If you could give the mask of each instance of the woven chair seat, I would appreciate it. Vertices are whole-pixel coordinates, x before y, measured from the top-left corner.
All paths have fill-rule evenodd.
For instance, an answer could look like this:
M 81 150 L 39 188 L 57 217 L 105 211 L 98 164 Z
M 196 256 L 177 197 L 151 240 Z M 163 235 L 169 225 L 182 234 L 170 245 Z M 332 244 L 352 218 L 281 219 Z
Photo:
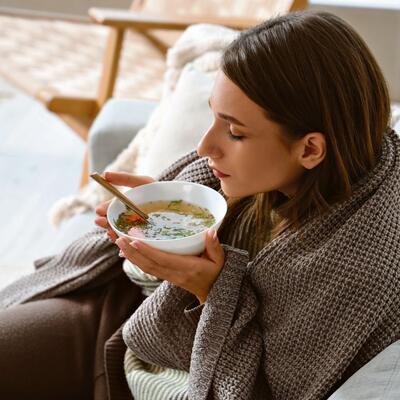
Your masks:
M 95 98 L 98 90 L 109 29 L 105 27 L 96 25 L 55 20 L 33 19 L 5 16 L 0 16 L 0 53 L 1 57 L 0 74 L 7 79 L 34 96 L 42 92 L 57 95 Z M 138 98 L 158 100 L 161 96 L 163 75 L 165 70 L 165 56 L 143 36 L 133 31 L 127 31 L 124 41 L 114 96 L 121 98 Z
M 56 96 L 66 96 L 96 98 L 101 76 L 109 29 L 98 25 L 64 21 L 0 15 L 0 74 L 32 95 L 39 95 L 43 98 L 50 98 Z M 114 93 L 114 97 L 128 98 L 159 99 L 162 92 L 162 82 L 165 69 L 165 56 L 144 36 L 133 31 L 126 31 Z M 153 14 L 189 16 L 249 17 L 261 20 L 280 12 L 286 12 L 295 3 L 305 3 L 305 0 L 253 0 L 249 1 L 235 0 L 229 2 L 214 0 L 194 0 L 189 2 L 185 0 L 133 0 L 131 9 L 140 10 Z M 154 35 L 169 47 L 174 43 L 181 32 L 158 32 Z
M 246 1 L 242 0 L 190 0 L 142 0 L 145 10 L 151 13 L 166 14 L 170 13 L 172 7 L 174 15 L 187 16 L 208 16 L 231 17 L 253 18 L 261 20 L 269 18 L 273 15 L 282 11 L 287 12 L 288 4 L 293 3 L 293 0 L 250 0 Z

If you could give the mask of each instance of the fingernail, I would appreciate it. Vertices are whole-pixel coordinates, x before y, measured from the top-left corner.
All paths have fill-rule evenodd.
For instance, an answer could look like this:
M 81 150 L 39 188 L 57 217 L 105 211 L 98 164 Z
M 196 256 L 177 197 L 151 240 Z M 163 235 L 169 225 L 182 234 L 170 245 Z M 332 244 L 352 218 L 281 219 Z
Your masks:
M 139 241 L 133 241 L 129 243 L 131 244 L 130 245 L 136 249 L 138 249 L 138 245 Z
M 125 238 L 120 238 L 116 240 L 116 243 L 120 248 L 125 249 L 126 249 L 128 245 L 127 244 L 125 240 L 123 239 Z
M 214 230 L 213 239 L 213 240 L 217 240 L 217 230 Z
M 121 249 L 119 252 L 119 257 L 124 257 L 124 254 Z

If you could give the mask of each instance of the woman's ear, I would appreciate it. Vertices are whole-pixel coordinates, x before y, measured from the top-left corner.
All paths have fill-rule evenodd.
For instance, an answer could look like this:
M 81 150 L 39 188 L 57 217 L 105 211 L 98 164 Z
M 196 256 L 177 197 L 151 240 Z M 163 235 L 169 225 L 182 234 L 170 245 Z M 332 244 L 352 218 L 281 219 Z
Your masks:
M 300 141 L 299 157 L 299 161 L 302 166 L 307 169 L 313 169 L 323 161 L 326 155 L 326 142 L 325 137 L 322 133 L 318 132 L 310 132 L 303 137 Z

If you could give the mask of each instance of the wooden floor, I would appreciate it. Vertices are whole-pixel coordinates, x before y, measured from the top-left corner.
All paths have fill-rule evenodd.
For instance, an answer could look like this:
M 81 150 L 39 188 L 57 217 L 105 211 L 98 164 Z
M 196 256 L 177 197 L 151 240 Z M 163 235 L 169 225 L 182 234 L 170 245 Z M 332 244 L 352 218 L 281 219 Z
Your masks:
M 74 193 L 78 190 L 84 152 L 84 143 L 65 123 L 49 112 L 38 102 L 18 91 L 0 79 L 0 208 L 2 216 L 0 227 L 0 288 L 4 286 L 20 275 L 31 272 L 33 268 L 32 260 L 52 253 L 56 229 L 51 226 L 47 214 L 50 207 L 57 199 Z

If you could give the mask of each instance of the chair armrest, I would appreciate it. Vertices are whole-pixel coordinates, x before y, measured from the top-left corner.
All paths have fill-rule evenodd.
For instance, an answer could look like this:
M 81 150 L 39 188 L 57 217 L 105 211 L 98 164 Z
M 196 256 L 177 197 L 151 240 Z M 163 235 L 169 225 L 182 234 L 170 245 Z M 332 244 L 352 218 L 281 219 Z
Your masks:
M 90 8 L 88 12 L 91 20 L 99 24 L 121 29 L 131 28 L 138 30 L 156 29 L 177 30 L 184 30 L 190 25 L 198 23 L 205 23 L 222 25 L 236 29 L 246 29 L 257 24 L 261 20 L 232 17 L 209 17 L 187 16 L 173 16 L 152 14 L 145 12 L 136 12 L 128 10 L 123 10 L 108 8 Z
M 96 171 L 100 173 L 103 172 L 105 167 L 113 161 L 122 150 L 128 146 L 130 142 L 142 127 L 144 127 L 157 104 L 156 102 L 141 100 L 132 100 L 110 99 L 104 106 L 90 129 L 88 138 L 89 156 L 89 168 L 90 172 Z

